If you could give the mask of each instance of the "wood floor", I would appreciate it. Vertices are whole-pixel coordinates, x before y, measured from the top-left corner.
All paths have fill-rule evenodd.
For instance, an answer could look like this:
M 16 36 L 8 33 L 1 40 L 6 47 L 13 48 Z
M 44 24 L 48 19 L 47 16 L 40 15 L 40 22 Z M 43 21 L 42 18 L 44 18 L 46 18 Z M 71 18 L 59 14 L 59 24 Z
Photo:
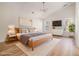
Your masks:
M 26 54 L 14 44 L 18 42 L 12 42 L 10 43 L 0 43 L 0 56 L 24 56 L 25 55 L 26 57 Z
M 53 48 L 55 49 L 51 49 L 53 50 L 48 54 L 51 56 L 79 56 L 79 49 L 75 46 L 74 39 L 68 38 L 61 38 L 62 40 Z
M 54 47 L 55 48 L 51 50 L 48 54 L 48 56 L 79 56 L 79 48 L 76 47 L 74 41 L 74 39 L 70 38 L 58 37 L 57 38 L 63 39 Z M 0 47 L 0 54 L 1 52 L 1 51 L 5 51 L 5 49 L 3 50 L 3 49 L 6 45 L 5 43 L 3 47 Z M 17 54 L 18 56 L 22 55 L 26 55 L 22 52 L 21 52 Z M 10 46 L 14 44 L 12 43 L 8 44 L 10 45 L 9 48 L 12 48 L 12 46 Z M 0 43 L 0 46 L 2 46 L 2 43 Z M 15 43 L 17 43 L 16 41 Z M 6 47 L 6 49 L 7 49 L 7 48 Z M 8 50 L 9 50 L 9 49 L 8 48 Z

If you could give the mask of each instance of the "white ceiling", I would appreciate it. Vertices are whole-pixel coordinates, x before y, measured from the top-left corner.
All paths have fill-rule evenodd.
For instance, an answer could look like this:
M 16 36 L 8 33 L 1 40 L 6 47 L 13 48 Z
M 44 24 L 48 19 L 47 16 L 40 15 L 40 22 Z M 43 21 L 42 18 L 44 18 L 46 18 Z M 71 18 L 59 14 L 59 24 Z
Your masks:
M 71 4 L 68 2 L 47 2 L 45 3 L 45 7 L 47 11 L 43 13 L 41 10 L 42 8 L 42 2 L 14 2 L 16 3 L 10 2 L 11 3 L 8 2 L 6 3 L 0 3 L 0 7 L 2 4 L 4 6 L 14 8 L 15 6 L 17 10 L 18 8 L 18 11 L 20 11 L 21 16 L 25 16 L 29 18 L 43 18 L 47 17 L 51 14 L 62 8 L 64 5 Z M 33 15 L 32 13 L 33 11 Z

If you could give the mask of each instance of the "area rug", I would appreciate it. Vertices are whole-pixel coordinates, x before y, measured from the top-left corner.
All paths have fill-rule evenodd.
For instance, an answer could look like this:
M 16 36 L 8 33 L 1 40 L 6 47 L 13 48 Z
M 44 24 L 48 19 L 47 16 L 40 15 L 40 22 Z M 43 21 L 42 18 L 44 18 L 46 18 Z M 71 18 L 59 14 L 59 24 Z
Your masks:
M 1 44 L 0 47 L 0 56 L 24 56 L 25 55 L 23 51 L 14 44 L 9 44 L 11 45 L 6 44 L 5 46 L 5 44 Z
M 49 40 L 49 41 L 42 44 L 34 48 L 34 51 L 32 51 L 32 49 L 26 46 L 25 46 L 20 42 L 16 43 L 16 47 L 17 45 L 23 52 L 29 56 L 47 56 L 51 51 L 61 40 L 60 38 L 60 40 L 56 38 L 51 39 L 53 40 Z

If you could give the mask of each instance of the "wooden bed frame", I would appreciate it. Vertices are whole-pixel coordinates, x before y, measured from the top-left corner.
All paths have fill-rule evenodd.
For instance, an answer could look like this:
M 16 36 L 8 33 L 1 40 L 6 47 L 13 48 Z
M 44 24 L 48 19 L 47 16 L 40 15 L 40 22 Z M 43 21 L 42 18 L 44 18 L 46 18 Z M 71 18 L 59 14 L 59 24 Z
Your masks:
M 44 38 L 46 37 L 42 38 L 39 38 L 39 40 L 33 41 L 32 40 L 28 42 L 28 46 L 33 49 L 32 50 L 33 52 L 34 48 L 35 47 L 51 39 L 49 38 Z
M 49 37 L 38 37 L 37 40 L 33 41 L 32 41 L 31 37 L 29 40 L 27 46 L 28 44 L 28 47 L 32 48 L 32 52 L 34 49 L 34 47 L 38 46 L 43 43 L 51 39 L 52 38 L 51 34 Z M 17 35 L 17 39 L 20 41 L 19 35 L 18 37 Z

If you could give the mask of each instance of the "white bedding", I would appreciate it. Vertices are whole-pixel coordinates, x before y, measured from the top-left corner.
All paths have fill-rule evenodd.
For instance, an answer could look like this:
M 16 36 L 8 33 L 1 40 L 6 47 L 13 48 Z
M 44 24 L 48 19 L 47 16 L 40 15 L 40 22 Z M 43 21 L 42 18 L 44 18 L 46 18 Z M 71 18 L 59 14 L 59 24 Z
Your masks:
M 52 39 L 51 34 L 46 34 L 37 36 L 29 38 L 33 40 L 32 41 L 40 40 L 38 39 L 41 38 L 45 38 Z

